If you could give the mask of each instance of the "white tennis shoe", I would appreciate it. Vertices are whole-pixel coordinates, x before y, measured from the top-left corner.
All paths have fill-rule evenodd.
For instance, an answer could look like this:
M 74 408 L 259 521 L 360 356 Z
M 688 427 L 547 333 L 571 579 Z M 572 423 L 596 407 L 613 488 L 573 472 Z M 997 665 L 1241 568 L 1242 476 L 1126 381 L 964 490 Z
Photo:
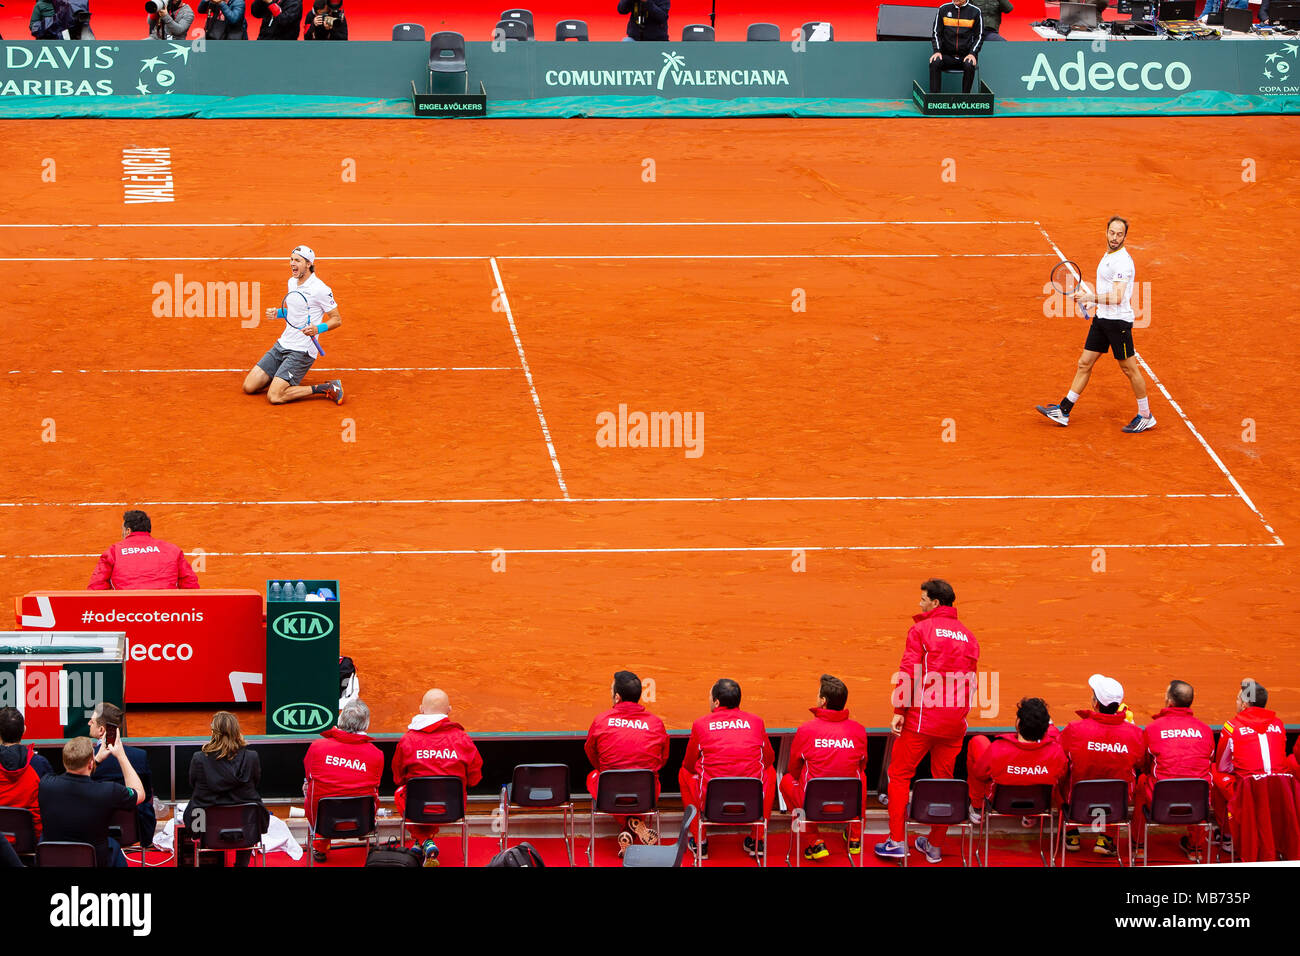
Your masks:
M 1123 427 L 1122 431 L 1126 433 L 1135 433 L 1148 430 L 1156 426 L 1156 418 L 1152 415 L 1145 416 L 1137 415 L 1127 425 Z
M 1069 416 L 1056 404 L 1045 406 L 1040 405 L 1036 406 L 1036 410 L 1060 426 L 1065 427 L 1069 425 Z

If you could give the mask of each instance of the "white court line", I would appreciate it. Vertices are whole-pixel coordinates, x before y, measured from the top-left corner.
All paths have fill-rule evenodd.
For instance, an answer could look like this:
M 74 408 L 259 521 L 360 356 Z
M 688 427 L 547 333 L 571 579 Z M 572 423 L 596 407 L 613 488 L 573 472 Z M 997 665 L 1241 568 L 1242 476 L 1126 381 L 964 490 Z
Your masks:
M 489 262 L 496 282 L 496 290 L 499 294 L 517 350 L 541 427 L 552 465 L 562 494 L 566 500 L 569 496 L 549 429 L 543 413 L 540 401 L 516 326 L 503 282 L 495 258 L 490 258 Z
M 878 259 L 883 260 L 914 259 L 1021 258 L 1052 258 L 1048 253 L 1027 252 L 1023 253 L 828 253 L 806 254 L 617 254 L 565 255 L 506 255 L 492 256 L 453 255 L 331 256 L 328 261 L 481 261 L 491 258 L 510 260 L 675 260 L 683 259 L 726 260 Z M 171 257 L 18 257 L 0 258 L 0 262 L 34 263 L 39 262 L 250 262 L 264 261 L 283 262 L 284 256 L 175 256 Z
M 179 369 L 149 369 L 120 369 L 10 370 L 6 373 L 11 375 L 28 374 L 188 374 L 211 373 L 235 373 L 246 372 L 247 368 L 201 368 Z M 353 372 L 375 372 L 380 373 L 403 372 L 474 371 L 513 371 L 516 367 L 332 367 L 330 371 Z
M 437 227 L 494 228 L 517 227 L 612 227 L 625 226 L 648 227 L 719 226 L 859 226 L 896 225 L 1039 225 L 1034 221 L 973 220 L 895 220 L 821 220 L 805 221 L 764 220 L 758 221 L 518 221 L 378 222 L 345 223 L 335 222 L 295 223 L 56 223 L 39 224 L 19 223 L 0 223 L 0 228 L 30 229 L 131 228 L 320 228 L 333 227 L 356 228 L 424 228 Z
M 1140 354 L 1135 353 L 1138 362 L 1164 396 L 1186 426 L 1235 490 L 1238 496 L 1257 517 L 1274 540 L 1276 546 L 1282 546 L 1283 542 L 1221 459 L 1193 424 L 1167 389 Z M 1036 223 L 1040 231 L 1061 261 L 1067 261 L 1067 258 L 1040 223 Z
M 634 503 L 730 503 L 761 502 L 772 503 L 914 501 L 1072 500 L 1170 498 L 1235 498 L 1236 494 L 1222 493 L 1134 493 L 1127 494 L 964 495 L 892 496 L 757 496 L 735 497 L 610 497 L 588 498 L 558 497 L 530 498 L 362 499 L 180 500 L 135 501 L 29 502 L 0 502 L 0 508 L 45 507 L 146 507 L 301 506 L 510 504 L 562 503 L 567 504 Z
M 954 545 L 908 545 L 880 546 L 864 545 L 820 546 L 798 545 L 774 546 L 534 548 L 390 549 L 295 551 L 204 552 L 205 557 L 321 557 L 497 555 L 503 553 L 511 555 L 654 554 L 749 553 L 789 553 L 793 551 L 832 552 L 858 552 L 1038 550 L 1157 549 L 1268 548 L 1283 546 L 1279 542 L 1236 543 L 1126 543 L 1005 545 L 1001 544 Z M 94 553 L 0 554 L 0 559 L 19 560 L 88 559 L 101 557 L 100 551 Z

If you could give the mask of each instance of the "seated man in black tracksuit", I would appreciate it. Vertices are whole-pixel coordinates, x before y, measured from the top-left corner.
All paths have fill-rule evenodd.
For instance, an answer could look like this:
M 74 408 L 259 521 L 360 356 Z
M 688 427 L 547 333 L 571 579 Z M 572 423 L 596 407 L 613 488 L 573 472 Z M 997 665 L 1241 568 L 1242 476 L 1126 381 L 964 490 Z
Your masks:
M 941 72 L 946 69 L 963 69 L 963 93 L 969 93 L 972 89 L 978 54 L 983 41 L 983 18 L 981 9 L 969 0 L 954 0 L 945 3 L 938 9 L 932 32 L 933 53 L 929 61 L 931 94 L 941 92 Z

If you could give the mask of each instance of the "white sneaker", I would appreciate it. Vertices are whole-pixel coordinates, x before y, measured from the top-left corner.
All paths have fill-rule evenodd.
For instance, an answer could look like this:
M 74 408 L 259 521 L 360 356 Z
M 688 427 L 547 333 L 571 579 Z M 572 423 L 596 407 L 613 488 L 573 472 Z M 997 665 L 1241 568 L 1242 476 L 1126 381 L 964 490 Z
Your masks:
M 1135 415 L 1128 425 L 1123 427 L 1122 431 L 1126 433 L 1135 433 L 1148 430 L 1156 426 L 1156 420 L 1154 415 L 1140 416 L 1142 415 Z
M 1068 426 L 1069 420 L 1069 416 L 1056 404 L 1044 406 L 1040 405 L 1036 406 L 1036 410 L 1057 424 L 1063 427 Z

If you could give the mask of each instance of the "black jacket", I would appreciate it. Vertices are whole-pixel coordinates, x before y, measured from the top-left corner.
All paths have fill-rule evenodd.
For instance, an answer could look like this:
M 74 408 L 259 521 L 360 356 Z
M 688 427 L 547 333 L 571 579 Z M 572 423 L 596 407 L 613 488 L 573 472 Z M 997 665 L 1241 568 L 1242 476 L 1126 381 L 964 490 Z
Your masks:
M 630 14 L 627 30 L 627 36 L 637 41 L 669 41 L 668 23 L 670 0 L 619 0 L 618 9 L 619 14 Z
M 954 2 L 944 3 L 937 11 L 932 33 L 932 46 L 934 51 L 960 58 L 969 54 L 977 56 L 983 40 L 983 14 L 979 7 L 969 0 L 960 7 Z
M 276 0 L 281 10 L 279 16 L 272 17 L 267 0 L 254 0 L 250 8 L 253 16 L 263 19 L 257 36 L 257 40 L 297 40 L 299 35 L 299 25 L 303 20 L 301 0 Z
M 348 40 L 348 27 L 346 17 L 342 7 L 342 2 L 335 6 L 328 5 L 318 12 L 314 6 L 308 7 L 304 16 L 304 27 L 303 40 L 335 40 L 344 41 Z M 317 15 L 323 15 L 334 19 L 332 28 L 320 27 L 315 26 L 314 20 Z
M 128 761 L 139 777 L 146 793 L 146 800 L 136 807 L 139 836 L 142 845 L 151 847 L 156 828 L 156 812 L 153 803 L 154 792 L 152 786 L 151 772 L 145 751 L 141 748 L 127 745 L 125 749 Z M 109 755 L 95 767 L 92 773 L 92 779 L 125 783 L 120 764 L 116 757 Z M 100 745 L 96 744 L 97 753 Z
M 263 804 L 258 790 L 261 776 L 260 760 L 256 752 L 246 747 L 229 759 L 218 759 L 200 750 L 192 756 L 188 778 L 194 790 L 183 815 L 186 828 L 193 829 L 193 812 L 199 808 L 255 802 L 261 807 L 261 832 L 265 833 L 269 827 L 270 815 Z

